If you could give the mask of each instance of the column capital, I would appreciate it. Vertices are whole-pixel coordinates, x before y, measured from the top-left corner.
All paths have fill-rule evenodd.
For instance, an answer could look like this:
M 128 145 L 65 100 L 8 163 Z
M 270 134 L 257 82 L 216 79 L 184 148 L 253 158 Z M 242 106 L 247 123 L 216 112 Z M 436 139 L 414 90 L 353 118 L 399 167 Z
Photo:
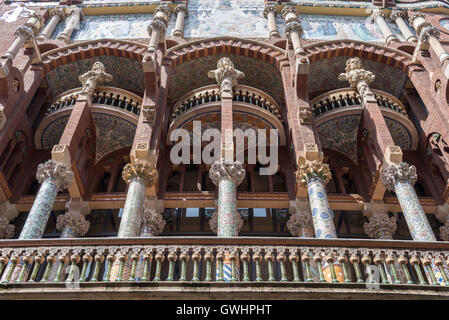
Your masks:
M 19 37 L 24 37 L 27 41 L 34 37 L 34 32 L 30 27 L 26 26 L 20 26 L 15 29 L 14 35 L 16 38 Z
M 218 186 L 220 181 L 223 179 L 227 179 L 230 180 L 237 186 L 242 182 L 245 176 L 246 172 L 241 163 L 237 161 L 233 162 L 234 161 L 225 160 L 221 161 L 217 161 L 213 163 L 211 167 L 209 172 L 209 176 L 213 183 Z
M 269 12 L 273 12 L 276 16 L 277 12 L 276 7 L 272 5 L 266 5 L 264 9 L 263 14 L 264 18 L 268 18 L 268 14 Z
M 92 69 L 79 77 L 79 81 L 81 82 L 83 86 L 82 90 L 79 94 L 84 95 L 91 96 L 95 89 L 98 83 L 105 83 L 112 81 L 113 77 L 109 74 L 105 72 L 105 66 L 101 62 L 97 61 L 93 65 Z
M 170 8 L 166 5 L 159 5 L 159 6 L 155 8 L 154 15 L 154 20 L 158 20 L 163 21 L 166 26 L 168 22 L 170 14 Z
M 376 16 L 379 17 L 386 18 L 386 14 L 385 10 L 382 10 L 378 8 L 377 8 L 373 10 L 373 16 L 376 17 Z
M 53 160 L 49 160 L 44 163 L 39 164 L 36 174 L 36 178 L 41 185 L 45 180 L 50 179 L 52 183 L 53 183 L 57 186 L 59 191 L 61 191 L 69 187 L 72 182 L 74 175 L 72 171 L 64 164 Z
M 3 217 L 1 217 L 0 220 L 0 239 L 9 239 L 13 237 L 15 229 L 15 226 L 11 224 L 9 224 L 9 220 L 7 218 Z
M 364 223 L 364 229 L 366 233 L 370 238 L 377 239 L 388 238 L 394 234 L 397 228 L 397 225 L 395 217 L 390 217 L 384 213 L 382 214 L 377 214 L 373 215 L 369 218 L 369 222 Z
M 209 220 L 209 225 L 213 233 L 217 234 L 218 230 L 218 214 L 217 210 L 215 210 L 213 215 L 212 216 Z M 237 210 L 237 231 L 238 233 L 241 229 L 243 225 L 243 220 Z
M 302 232 L 303 229 L 313 230 L 313 220 L 311 214 L 309 210 L 299 210 L 301 211 L 297 211 L 293 214 L 292 214 L 287 222 L 287 227 L 290 233 L 294 236 L 300 236 Z
M 166 29 L 166 26 L 163 21 L 154 19 L 149 25 L 148 24 L 147 30 L 150 37 L 154 29 L 158 31 L 161 33 L 165 33 Z
M 301 25 L 298 21 L 292 21 L 287 23 L 286 22 L 285 28 L 285 32 L 289 37 L 292 32 L 296 32 L 300 35 L 302 34 L 303 30 L 302 26 Z
M 143 226 L 149 229 L 149 233 L 153 236 L 160 234 L 163 230 L 166 224 L 166 222 L 161 213 L 159 213 L 155 210 L 147 210 L 149 209 L 142 211 L 142 218 Z
M 425 19 L 426 15 L 421 12 L 417 11 L 419 12 L 413 12 L 410 17 L 409 19 L 409 23 L 413 26 L 414 21 L 419 18 Z
M 307 186 L 310 179 L 315 178 L 319 178 L 325 185 L 331 180 L 332 176 L 329 165 L 320 161 L 314 160 L 311 161 L 307 159 L 305 164 L 300 165 L 299 169 L 296 172 L 296 183 L 302 186 Z
M 126 164 L 123 169 L 122 176 L 123 180 L 128 184 L 130 183 L 132 178 L 137 177 L 142 178 L 146 186 L 146 187 L 150 187 L 154 185 L 158 178 L 158 173 L 153 162 L 144 161 L 136 160 L 134 164 L 130 163 Z
M 390 18 L 393 22 L 394 21 L 398 18 L 405 18 L 405 16 L 404 12 L 403 12 L 399 10 L 392 10 L 390 14 Z
M 425 27 L 421 29 L 421 31 L 419 35 L 419 40 L 424 43 L 429 43 L 429 39 L 430 37 L 434 37 L 437 39 L 441 38 L 440 37 L 440 32 L 436 27 L 430 26 L 425 26 Z
M 373 95 L 368 85 L 375 80 L 375 75 L 371 72 L 363 69 L 362 61 L 359 57 L 355 57 L 347 60 L 346 64 L 345 73 L 341 73 L 338 77 L 338 80 L 343 81 L 348 81 L 351 87 L 355 90 L 364 98 L 368 97 Z
M 188 13 L 188 8 L 184 5 L 183 4 L 179 4 L 179 5 L 175 7 L 174 12 L 177 14 L 182 11 L 183 12 L 184 12 L 187 17 Z
M 282 9 L 281 14 L 286 23 L 297 20 L 299 19 L 298 12 L 295 6 L 286 6 Z M 291 14 L 290 15 L 290 16 L 287 15 Z
M 444 241 L 449 241 L 449 224 L 447 221 L 444 225 L 439 228 L 440 234 L 440 238 Z
M 62 19 L 64 19 L 66 16 L 66 12 L 65 14 L 64 10 L 56 8 L 57 9 L 52 9 L 49 14 L 51 18 L 52 17 L 57 15 Z
M 381 177 L 382 184 L 386 187 L 387 190 L 394 190 L 395 186 L 395 182 L 403 180 L 407 180 L 413 185 L 416 183 L 417 179 L 416 167 L 405 162 L 402 162 L 398 164 L 393 163 L 389 165 L 386 169 L 382 170 Z
M 214 78 L 220 86 L 220 93 L 222 97 L 232 98 L 232 88 L 238 84 L 237 80 L 242 79 L 245 75 L 244 73 L 236 69 L 232 61 L 226 57 L 222 57 L 217 63 L 217 69 L 209 71 L 207 76 L 210 78 Z
M 74 234 L 78 235 L 80 237 L 84 236 L 87 232 L 89 228 L 90 224 L 81 213 L 74 211 L 69 211 L 64 214 L 57 217 L 57 221 L 56 226 L 57 230 L 62 231 L 64 228 L 68 228 L 72 230 Z

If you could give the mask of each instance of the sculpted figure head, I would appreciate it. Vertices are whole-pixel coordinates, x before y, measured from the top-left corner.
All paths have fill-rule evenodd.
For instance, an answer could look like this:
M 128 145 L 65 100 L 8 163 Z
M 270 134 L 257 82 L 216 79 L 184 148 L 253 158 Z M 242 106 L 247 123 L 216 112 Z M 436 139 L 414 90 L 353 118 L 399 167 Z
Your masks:
M 346 66 L 345 70 L 347 74 L 348 73 L 353 70 L 357 69 L 361 69 L 362 67 L 362 62 L 360 58 L 356 57 L 350 59 L 348 59 L 346 63 Z

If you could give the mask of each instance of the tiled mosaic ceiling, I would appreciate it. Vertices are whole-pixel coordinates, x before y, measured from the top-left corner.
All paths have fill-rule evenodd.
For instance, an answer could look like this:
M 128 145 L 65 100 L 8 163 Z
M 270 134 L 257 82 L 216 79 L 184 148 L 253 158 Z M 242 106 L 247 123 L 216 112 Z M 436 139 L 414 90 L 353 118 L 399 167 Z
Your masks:
M 138 93 L 143 93 L 144 89 L 144 80 L 141 62 L 124 58 L 113 56 L 98 56 L 98 57 L 81 60 L 69 64 L 63 65 L 50 71 L 46 76 L 52 95 L 55 96 L 73 88 L 80 87 L 81 85 L 78 78 L 80 75 L 90 70 L 94 62 L 99 61 L 104 64 L 107 72 L 113 76 L 113 81 L 106 84 L 109 86 L 113 86 Z
M 339 88 L 349 87 L 348 81 L 338 81 L 338 75 L 344 71 L 348 57 L 346 55 L 318 61 L 311 63 L 311 71 L 308 78 L 308 89 L 311 94 L 314 95 Z M 390 66 L 369 60 L 362 59 L 364 68 L 372 72 L 376 75 L 376 80 L 369 86 L 373 89 L 379 89 L 398 97 L 402 95 L 402 90 L 406 81 L 407 75 L 401 71 Z
M 238 83 L 245 84 L 256 88 L 268 93 L 279 102 L 282 95 L 282 80 L 279 73 L 273 65 L 254 59 L 242 56 L 231 54 L 218 54 L 213 56 L 209 56 L 192 60 L 177 66 L 176 69 L 176 74 L 172 76 L 170 83 L 172 84 L 171 89 L 171 93 L 173 101 L 177 100 L 183 95 L 194 89 L 207 85 L 216 84 L 215 79 L 207 78 L 208 71 L 216 69 L 217 62 L 221 57 L 226 56 L 232 60 L 236 68 L 245 73 L 245 77 Z
M 96 154 L 96 162 L 100 161 L 106 155 L 120 149 L 132 146 L 136 128 L 136 125 L 128 121 L 109 114 L 104 114 L 97 112 L 93 112 L 93 116 L 96 127 L 96 139 L 97 143 Z M 52 122 L 44 129 L 40 138 L 42 149 L 51 149 L 53 145 L 58 144 L 70 115 L 66 115 Z

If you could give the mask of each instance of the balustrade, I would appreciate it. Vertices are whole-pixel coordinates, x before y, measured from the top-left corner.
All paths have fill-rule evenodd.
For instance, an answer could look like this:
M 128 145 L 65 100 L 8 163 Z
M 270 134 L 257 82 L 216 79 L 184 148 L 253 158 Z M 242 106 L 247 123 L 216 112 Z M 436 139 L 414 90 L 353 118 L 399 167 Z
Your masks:
M 449 256 L 449 251 L 441 248 L 426 249 L 424 245 L 412 249 L 413 241 L 401 241 L 398 250 L 369 240 L 357 247 L 346 246 L 344 240 L 325 246 L 321 240 L 316 239 L 308 240 L 306 245 L 301 244 L 301 240 L 292 240 L 282 244 L 279 240 L 267 239 L 254 245 L 249 245 L 251 238 L 240 238 L 242 244 L 225 246 L 216 238 L 203 239 L 204 245 L 189 244 L 190 239 L 178 239 L 172 244 L 162 244 L 171 242 L 168 237 L 149 243 L 148 239 L 142 240 L 136 239 L 122 243 L 116 239 L 114 245 L 104 246 L 104 240 L 83 239 L 89 241 L 89 245 L 72 245 L 73 242 L 65 242 L 59 246 L 49 245 L 49 240 L 35 240 L 32 247 L 22 247 L 7 246 L 18 242 L 12 241 L 2 241 L 0 252 L 0 275 L 4 279 L 2 284 L 17 283 L 39 283 L 45 286 L 45 283 L 100 282 L 155 282 L 162 281 L 185 282 L 222 282 L 224 252 L 231 252 L 231 282 L 279 282 L 288 283 L 309 282 L 357 284 L 356 283 L 387 285 L 449 286 L 447 263 Z M 14 276 L 19 261 L 24 261 L 19 276 Z M 129 260 L 131 264 L 130 276 L 126 275 L 125 264 Z M 117 272 L 111 267 L 117 261 L 120 265 Z M 9 261 L 11 268 L 4 268 Z M 144 271 L 137 276 L 137 269 Z M 199 243 L 194 238 L 191 243 Z M 111 276 L 113 272 L 119 273 Z

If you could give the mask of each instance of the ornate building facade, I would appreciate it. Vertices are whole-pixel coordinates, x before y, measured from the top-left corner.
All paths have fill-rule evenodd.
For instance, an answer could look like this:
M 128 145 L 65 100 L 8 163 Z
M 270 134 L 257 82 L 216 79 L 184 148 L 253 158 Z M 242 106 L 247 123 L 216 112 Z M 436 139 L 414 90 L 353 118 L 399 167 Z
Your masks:
M 311 0 L 249 0 L 121 1 L 115 0 L 3 1 L 0 6 L 0 22 L 3 32 L 0 44 L 0 297 L 6 299 L 37 298 L 170 298 L 217 299 L 225 293 L 231 298 L 378 299 L 449 298 L 449 270 L 449 114 L 449 1 L 381 0 L 325 1 Z M 211 132 L 219 132 L 212 162 L 202 161 L 210 152 Z M 250 134 L 257 131 L 257 155 L 252 154 L 256 141 Z M 231 133 L 238 129 L 245 134 L 240 140 Z M 265 174 L 272 164 L 275 160 L 274 173 Z M 172 160 L 182 152 L 183 161 Z

